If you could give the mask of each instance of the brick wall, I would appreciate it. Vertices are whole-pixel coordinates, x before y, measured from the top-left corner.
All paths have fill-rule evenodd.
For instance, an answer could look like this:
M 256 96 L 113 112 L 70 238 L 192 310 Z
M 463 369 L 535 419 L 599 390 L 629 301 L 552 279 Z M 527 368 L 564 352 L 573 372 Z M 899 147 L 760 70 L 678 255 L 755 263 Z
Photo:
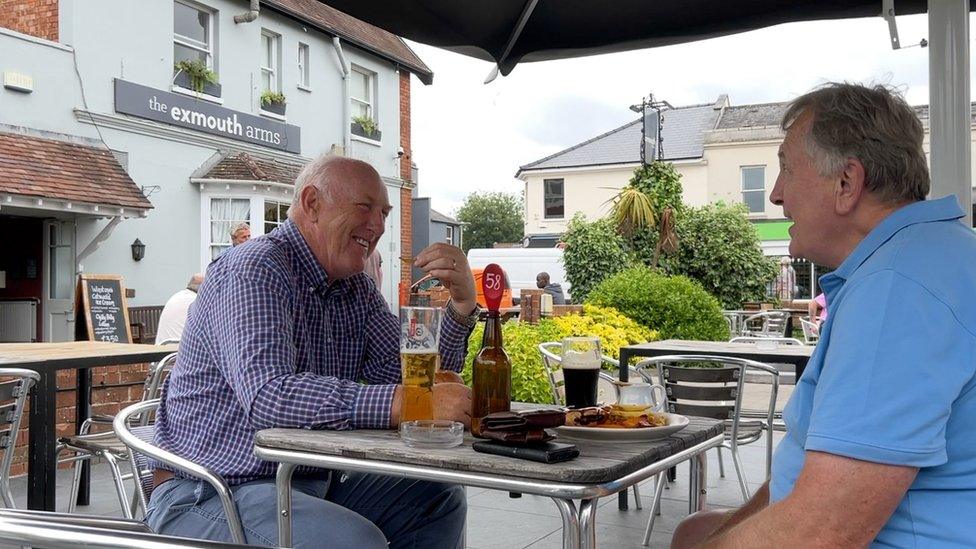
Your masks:
M 58 8 L 59 0 L 0 0 L 0 26 L 33 36 L 53 41 L 58 41 Z
M 145 380 L 148 370 L 148 364 L 138 364 L 96 368 L 92 370 L 92 413 L 113 415 L 123 408 L 141 399 Z M 75 433 L 75 389 L 76 374 L 74 370 L 58 371 L 58 384 L 56 419 L 57 436 L 67 436 Z M 28 416 L 29 402 L 16 441 L 14 460 L 11 469 L 11 476 L 26 474 L 26 464 L 29 421 Z M 61 457 L 68 457 L 72 454 L 66 451 Z M 61 467 L 70 467 L 69 463 Z
M 411 183 L 407 187 L 401 188 L 401 255 L 405 258 L 412 258 L 412 197 L 411 190 L 414 184 L 411 180 L 412 153 L 411 144 L 410 91 L 411 75 L 408 71 L 400 70 L 400 145 L 404 150 L 405 154 L 400 158 L 400 178 Z M 401 261 L 401 279 L 408 287 L 411 283 L 411 262 Z

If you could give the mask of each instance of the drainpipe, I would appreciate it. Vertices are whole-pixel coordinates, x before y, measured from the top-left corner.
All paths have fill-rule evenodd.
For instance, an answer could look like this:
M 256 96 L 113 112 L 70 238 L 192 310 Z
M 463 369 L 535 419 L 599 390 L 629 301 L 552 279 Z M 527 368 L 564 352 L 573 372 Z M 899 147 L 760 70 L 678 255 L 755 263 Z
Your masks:
M 233 17 L 235 23 L 239 24 L 242 23 L 248 23 L 257 19 L 259 12 L 259 0 L 250 0 L 250 7 L 248 12 Z
M 342 78 L 342 101 L 343 107 L 342 111 L 343 115 L 342 120 L 343 150 L 344 155 L 349 155 L 350 137 L 350 102 L 348 86 L 349 67 L 343 53 L 341 43 L 339 37 L 333 37 L 333 45 L 337 55 L 339 63 L 340 74 Z

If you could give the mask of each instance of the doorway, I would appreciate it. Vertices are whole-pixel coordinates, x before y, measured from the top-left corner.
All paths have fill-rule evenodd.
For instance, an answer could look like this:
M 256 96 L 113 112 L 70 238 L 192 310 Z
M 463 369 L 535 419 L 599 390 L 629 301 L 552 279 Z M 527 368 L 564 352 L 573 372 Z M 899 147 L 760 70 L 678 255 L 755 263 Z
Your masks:
M 75 278 L 75 221 L 50 219 L 43 222 L 43 270 L 42 298 L 43 340 L 52 342 L 71 341 L 75 339 L 75 321 L 74 300 Z

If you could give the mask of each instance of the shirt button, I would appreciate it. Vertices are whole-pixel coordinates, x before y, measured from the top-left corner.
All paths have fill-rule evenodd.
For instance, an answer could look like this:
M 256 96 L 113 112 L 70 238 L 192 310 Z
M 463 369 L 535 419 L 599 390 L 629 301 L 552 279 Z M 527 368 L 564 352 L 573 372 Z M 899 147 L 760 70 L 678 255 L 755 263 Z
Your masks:
M 313 292 L 315 291 L 315 287 L 309 286 L 308 289 L 309 292 Z

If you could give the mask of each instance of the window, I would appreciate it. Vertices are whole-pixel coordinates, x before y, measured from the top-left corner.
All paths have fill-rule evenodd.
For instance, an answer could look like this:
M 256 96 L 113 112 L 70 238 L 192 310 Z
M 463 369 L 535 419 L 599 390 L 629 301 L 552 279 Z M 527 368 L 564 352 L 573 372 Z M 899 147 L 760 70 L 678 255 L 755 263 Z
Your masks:
M 765 166 L 741 167 L 742 179 L 742 189 L 743 201 L 748 208 L 750 213 L 763 213 L 765 210 L 765 177 L 764 179 Z
M 184 60 L 201 62 L 211 69 L 215 66 L 213 60 L 213 13 L 200 8 L 192 4 L 178 0 L 174 1 L 174 64 Z
M 373 103 L 375 80 L 375 74 L 359 67 L 353 66 L 350 75 L 350 87 L 351 117 L 354 118 L 364 116 L 376 120 Z
M 250 222 L 250 198 L 211 198 L 210 205 L 210 239 L 211 259 L 215 259 L 226 249 L 230 247 L 231 243 L 230 230 L 236 225 L 243 222 Z
M 286 203 L 277 202 L 269 200 L 264 200 L 264 234 L 268 234 L 287 219 L 287 212 L 290 204 Z
M 446 227 L 446 242 L 449 244 L 454 244 L 453 238 L 454 236 L 454 227 L 449 225 L 447 226 Z
M 564 218 L 564 179 L 544 179 L 544 206 L 546 219 Z
M 299 86 L 307 88 L 310 87 L 309 58 L 309 47 L 307 44 L 299 43 L 298 50 L 298 64 Z
M 279 64 L 279 56 L 281 37 L 266 30 L 262 30 L 261 38 L 262 56 L 261 74 L 263 90 L 275 92 L 279 92 L 281 88 L 280 83 L 280 75 L 278 70 Z

